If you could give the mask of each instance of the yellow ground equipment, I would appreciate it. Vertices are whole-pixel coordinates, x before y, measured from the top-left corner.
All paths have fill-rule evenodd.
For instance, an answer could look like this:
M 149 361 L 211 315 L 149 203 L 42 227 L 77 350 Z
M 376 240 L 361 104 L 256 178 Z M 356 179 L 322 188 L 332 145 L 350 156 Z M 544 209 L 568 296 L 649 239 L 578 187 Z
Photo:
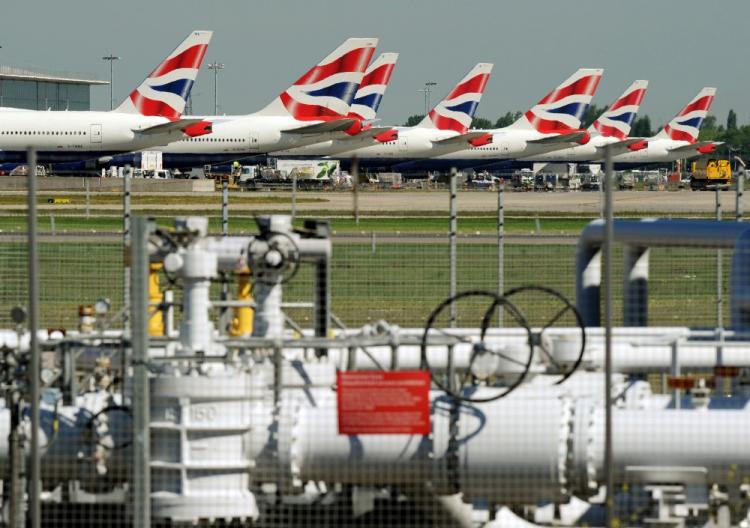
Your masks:
M 708 186 L 725 185 L 732 183 L 732 173 L 730 160 L 711 158 L 702 158 L 691 163 L 691 174 L 690 185 L 692 190 L 699 190 L 707 188 Z

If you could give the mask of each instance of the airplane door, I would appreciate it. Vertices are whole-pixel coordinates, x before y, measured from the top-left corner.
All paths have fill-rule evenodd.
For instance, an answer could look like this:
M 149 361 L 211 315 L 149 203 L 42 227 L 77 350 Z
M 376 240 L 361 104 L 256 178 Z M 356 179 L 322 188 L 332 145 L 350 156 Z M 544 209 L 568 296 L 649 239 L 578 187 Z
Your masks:
M 252 152 L 259 152 L 260 150 L 259 134 L 257 133 L 251 132 L 249 136 L 249 151 Z
M 407 139 L 408 138 L 404 137 L 400 139 L 398 143 L 399 145 L 399 149 L 400 151 L 404 151 L 408 150 L 408 146 Z
M 102 124 L 90 124 L 90 143 L 102 143 Z

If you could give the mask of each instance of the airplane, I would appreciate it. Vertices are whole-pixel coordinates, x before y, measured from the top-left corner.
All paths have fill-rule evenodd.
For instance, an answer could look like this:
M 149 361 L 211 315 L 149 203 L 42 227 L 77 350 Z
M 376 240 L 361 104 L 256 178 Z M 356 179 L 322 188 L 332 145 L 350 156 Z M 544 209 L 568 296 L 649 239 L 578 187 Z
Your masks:
M 620 164 L 642 164 L 668 162 L 714 152 L 719 142 L 709 141 L 698 141 L 699 130 L 708 112 L 716 94 L 716 88 L 710 87 L 705 87 L 666 125 L 655 135 L 649 138 L 642 138 L 646 143 L 646 148 L 613 156 L 613 162 Z
M 580 129 L 581 118 L 591 101 L 600 81 L 603 70 L 582 68 L 577 71 L 525 113 L 514 123 L 506 127 L 488 130 L 467 130 L 466 135 L 472 135 L 474 139 L 463 143 L 463 147 L 448 154 L 440 154 L 429 159 L 416 159 L 423 153 L 413 152 L 410 147 L 392 156 L 401 160 L 391 166 L 391 170 L 402 171 L 418 169 L 438 169 L 479 167 L 490 166 L 499 160 L 529 156 L 588 142 L 590 137 L 587 131 Z
M 196 118 L 211 124 L 212 133 L 205 137 L 189 137 L 155 149 L 162 152 L 163 167 L 193 167 L 208 164 L 216 164 L 255 157 L 273 150 L 287 149 L 321 142 L 344 135 L 359 133 L 364 125 L 361 118 L 349 115 L 350 105 L 358 89 L 379 40 L 375 38 L 349 38 L 258 112 L 237 116 L 210 116 Z M 138 162 L 141 153 L 132 153 L 112 160 L 112 166 Z
M 379 107 L 389 83 L 399 55 L 398 53 L 382 53 L 376 60 L 372 62 L 366 71 L 359 88 L 353 99 L 348 116 L 362 120 L 365 124 L 359 133 L 323 142 L 296 148 L 279 151 L 272 151 L 274 157 L 315 157 L 323 155 L 327 156 L 380 142 L 393 140 L 398 132 L 392 127 L 378 127 L 371 125 L 376 118 Z
M 625 91 L 587 130 L 591 138 L 586 144 L 552 151 L 521 159 L 520 161 L 551 162 L 574 162 L 593 161 L 601 159 L 605 145 L 610 145 L 612 155 L 640 150 L 646 147 L 647 140 L 640 138 L 628 138 L 631 128 L 648 87 L 648 80 L 635 80 Z
M 385 161 L 435 156 L 463 149 L 473 143 L 479 144 L 487 134 L 483 132 L 479 133 L 470 133 L 469 128 L 490 76 L 493 65 L 486 63 L 478 63 L 463 78 L 417 125 L 410 127 L 388 127 L 381 142 L 376 140 L 374 144 L 358 148 L 354 145 L 349 144 L 349 149 L 329 156 L 346 160 L 354 156 L 360 159 L 364 165 L 379 165 Z M 322 156 L 329 155 L 325 145 L 318 149 L 308 148 L 308 155 Z
M 116 108 L 110 111 L 47 111 L 23 110 L 3 112 L 0 121 L 0 162 L 25 162 L 28 147 L 36 148 L 38 163 L 71 162 L 85 160 L 98 160 L 115 154 L 167 144 L 181 137 L 206 135 L 211 130 L 199 119 L 183 119 L 182 113 L 212 36 L 212 31 L 192 31 L 142 83 Z

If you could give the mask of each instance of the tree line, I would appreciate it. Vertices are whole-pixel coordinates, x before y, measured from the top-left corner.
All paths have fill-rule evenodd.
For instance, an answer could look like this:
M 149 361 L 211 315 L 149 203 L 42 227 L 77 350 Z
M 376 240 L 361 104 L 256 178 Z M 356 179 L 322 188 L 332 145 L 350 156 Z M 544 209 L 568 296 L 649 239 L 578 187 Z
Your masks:
M 750 124 L 738 126 L 737 115 L 731 108 L 724 123 L 720 123 L 715 115 L 708 115 L 704 121 L 700 131 L 699 140 L 721 141 L 734 151 L 743 152 L 750 152 Z M 494 122 L 487 118 L 477 117 L 472 120 L 471 128 L 478 129 L 487 129 L 502 128 L 510 125 L 522 116 L 522 111 L 508 112 L 497 118 Z M 636 118 L 631 130 L 631 137 L 649 137 L 655 134 L 660 128 L 654 129 L 648 115 L 643 115 Z M 582 128 L 588 128 L 607 108 L 591 104 L 582 118 Z M 403 126 L 415 126 L 423 119 L 425 115 L 411 115 Z

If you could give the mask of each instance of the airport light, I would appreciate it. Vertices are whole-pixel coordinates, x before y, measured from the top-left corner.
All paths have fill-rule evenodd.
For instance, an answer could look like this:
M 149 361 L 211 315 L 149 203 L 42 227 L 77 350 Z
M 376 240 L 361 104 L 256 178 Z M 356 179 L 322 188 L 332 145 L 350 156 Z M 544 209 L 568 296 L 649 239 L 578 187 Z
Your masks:
M 432 87 L 437 86 L 437 82 L 429 81 L 425 83 L 425 88 L 416 91 L 424 93 L 425 104 L 425 108 L 424 115 L 426 116 L 430 110 L 431 100 L 430 96 L 432 89 Z
M 113 107 L 113 67 L 114 61 L 122 59 L 121 57 L 112 55 L 114 54 L 110 54 L 102 57 L 102 60 L 109 61 L 110 65 L 110 109 L 114 108 Z
M 215 61 L 207 65 L 209 69 L 213 70 L 214 74 L 214 115 L 218 115 L 217 92 L 217 80 L 219 71 L 225 69 L 225 64 L 221 63 Z

